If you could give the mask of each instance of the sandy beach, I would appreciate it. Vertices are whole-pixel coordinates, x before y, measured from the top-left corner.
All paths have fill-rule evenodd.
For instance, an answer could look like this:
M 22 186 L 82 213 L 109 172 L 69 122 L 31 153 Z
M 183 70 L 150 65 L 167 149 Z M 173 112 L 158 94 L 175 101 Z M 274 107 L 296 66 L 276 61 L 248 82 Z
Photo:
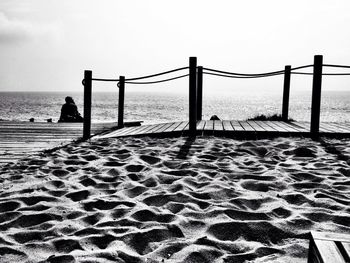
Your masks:
M 134 138 L 93 140 L 89 142 L 75 143 L 56 150 L 31 156 L 16 163 L 0 167 L 0 262 L 202 262 L 306 262 L 308 247 L 308 234 L 311 230 L 350 233 L 350 140 L 323 139 L 319 141 L 303 138 L 280 138 L 243 141 L 225 138 L 199 137 L 194 140 L 186 137 L 174 138 L 158 138 L 142 137 Z

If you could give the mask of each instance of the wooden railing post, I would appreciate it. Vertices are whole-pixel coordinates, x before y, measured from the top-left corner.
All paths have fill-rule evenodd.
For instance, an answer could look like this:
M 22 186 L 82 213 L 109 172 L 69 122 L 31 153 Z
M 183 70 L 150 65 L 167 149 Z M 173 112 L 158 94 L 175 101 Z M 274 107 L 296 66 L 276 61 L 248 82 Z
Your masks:
M 290 86 L 291 71 L 291 67 L 292 66 L 289 65 L 285 66 L 284 77 L 284 84 L 283 93 L 282 112 L 282 120 L 284 121 L 288 121 L 289 102 Z
M 321 55 L 315 55 L 314 58 L 313 80 L 312 93 L 311 117 L 311 125 L 310 130 L 311 134 L 313 137 L 317 137 L 319 133 L 320 116 L 321 96 L 322 73 L 323 60 L 323 56 Z
M 197 121 L 200 120 L 202 120 L 202 112 L 203 88 L 203 67 L 201 66 L 199 66 L 197 70 Z
M 124 76 L 120 76 L 119 79 L 119 93 L 118 110 L 118 128 L 123 128 L 124 126 L 124 106 L 125 88 L 125 78 Z
M 197 116 L 196 112 L 197 108 L 196 104 L 197 96 L 197 58 L 195 57 L 190 57 L 189 60 L 189 134 L 192 136 L 196 135 L 196 131 L 197 121 L 196 122 Z
M 83 128 L 83 139 L 85 140 L 90 138 L 91 134 L 91 105 L 92 85 L 92 71 L 88 70 L 85 70 L 84 73 L 84 82 L 83 80 L 84 86 L 84 107 Z

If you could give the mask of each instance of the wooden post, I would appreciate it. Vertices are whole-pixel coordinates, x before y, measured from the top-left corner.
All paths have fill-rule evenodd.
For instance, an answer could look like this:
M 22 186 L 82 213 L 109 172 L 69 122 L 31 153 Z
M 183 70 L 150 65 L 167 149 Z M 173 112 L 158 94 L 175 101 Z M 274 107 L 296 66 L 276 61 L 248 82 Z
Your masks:
M 91 105 L 92 85 L 92 71 L 88 70 L 84 70 L 84 107 L 83 128 L 83 139 L 86 140 L 90 138 L 91 132 Z
M 291 68 L 290 64 L 289 66 L 288 64 L 286 67 L 285 65 L 284 78 L 284 83 L 283 94 L 282 113 L 282 120 L 284 121 L 288 121 L 289 102 L 290 86 Z
M 320 116 L 321 96 L 322 73 L 323 57 L 322 55 L 321 55 L 315 55 L 314 58 L 313 80 L 312 95 L 311 116 L 311 126 L 310 130 L 311 134 L 313 137 L 317 137 L 319 133 Z
M 197 121 L 200 120 L 202 120 L 202 109 L 203 85 L 203 67 L 201 66 L 199 66 L 197 72 Z
M 190 57 L 189 60 L 189 133 L 191 136 L 195 136 L 196 132 L 197 120 L 196 122 L 197 116 L 196 112 L 197 106 L 196 107 L 197 94 L 197 58 L 195 57 Z
M 124 76 L 120 76 L 119 79 L 119 94 L 118 111 L 118 128 L 123 128 L 124 126 L 124 106 L 125 88 L 125 78 Z

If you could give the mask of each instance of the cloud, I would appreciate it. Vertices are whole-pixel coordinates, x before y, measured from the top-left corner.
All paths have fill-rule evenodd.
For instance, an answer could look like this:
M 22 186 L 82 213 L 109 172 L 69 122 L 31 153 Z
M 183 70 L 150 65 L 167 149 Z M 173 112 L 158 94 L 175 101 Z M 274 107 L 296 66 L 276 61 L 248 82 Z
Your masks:
M 32 23 L 28 21 L 23 21 L 15 19 L 9 19 L 5 14 L 0 12 L 0 44 L 17 44 L 44 38 L 45 40 L 52 41 L 56 41 L 61 38 L 61 32 L 60 27 L 56 24 L 43 25 L 37 24 Z

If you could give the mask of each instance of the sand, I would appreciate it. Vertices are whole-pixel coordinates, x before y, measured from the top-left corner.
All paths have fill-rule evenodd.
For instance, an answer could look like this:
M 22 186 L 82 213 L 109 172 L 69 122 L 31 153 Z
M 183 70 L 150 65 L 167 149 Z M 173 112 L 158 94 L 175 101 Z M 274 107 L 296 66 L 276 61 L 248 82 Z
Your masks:
M 186 138 L 144 138 L 106 139 L 72 144 L 49 153 L 35 155 L 0 168 L 0 262 L 232 262 L 306 262 L 308 247 L 308 234 L 311 230 L 350 233 L 350 141 L 324 139 L 318 142 L 303 138 L 283 138 L 242 141 L 224 138 L 200 137 L 193 140 Z

